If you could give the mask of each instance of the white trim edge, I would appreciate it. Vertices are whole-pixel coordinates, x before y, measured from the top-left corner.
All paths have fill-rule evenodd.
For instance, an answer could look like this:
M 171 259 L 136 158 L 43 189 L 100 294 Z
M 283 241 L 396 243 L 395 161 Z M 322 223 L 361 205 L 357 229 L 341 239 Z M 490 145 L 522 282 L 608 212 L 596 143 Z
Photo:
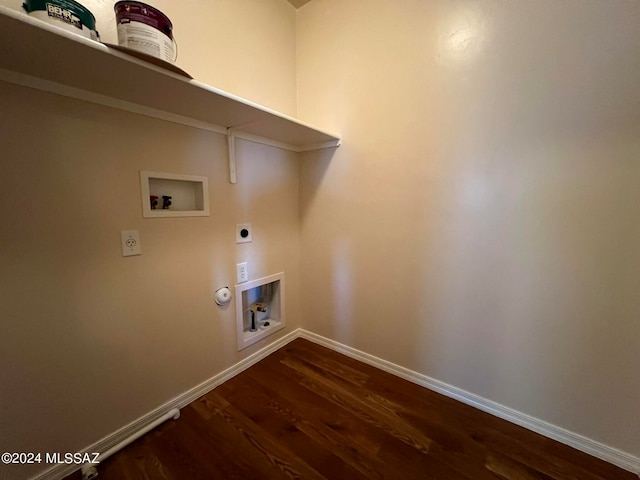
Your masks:
M 374 356 L 314 333 L 301 329 L 299 333 L 300 337 L 375 367 L 423 387 L 441 394 L 535 432 L 627 470 L 640 476 L 640 458 L 538 419 L 479 396 Z
M 175 408 L 182 408 L 209 392 L 226 381 L 232 378 L 292 341 L 300 337 L 300 329 L 296 329 L 273 342 L 216 375 L 198 385 L 116 431 L 110 434 L 84 449 L 83 452 L 104 452 L 111 448 L 163 415 Z M 59 480 L 79 469 L 81 465 L 73 465 L 59 464 L 32 477 L 31 480 Z

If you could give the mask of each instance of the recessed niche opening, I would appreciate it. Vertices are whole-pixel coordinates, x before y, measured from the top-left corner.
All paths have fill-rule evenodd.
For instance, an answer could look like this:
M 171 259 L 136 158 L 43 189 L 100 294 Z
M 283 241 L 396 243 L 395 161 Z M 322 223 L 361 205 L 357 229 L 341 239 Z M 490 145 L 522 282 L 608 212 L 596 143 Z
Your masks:
M 143 214 L 144 218 L 167 217 L 209 216 L 208 177 L 144 171 L 140 171 Z
M 236 285 L 235 289 L 237 334 L 237 349 L 241 350 L 285 327 L 284 291 L 284 272 L 273 275 Z

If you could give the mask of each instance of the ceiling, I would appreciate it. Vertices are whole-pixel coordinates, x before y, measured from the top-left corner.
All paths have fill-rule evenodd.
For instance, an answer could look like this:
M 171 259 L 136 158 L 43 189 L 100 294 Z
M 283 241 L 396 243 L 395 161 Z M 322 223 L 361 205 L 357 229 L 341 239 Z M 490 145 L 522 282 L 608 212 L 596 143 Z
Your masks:
M 295 8 L 299 8 L 306 4 L 310 2 L 312 0 L 289 0 L 287 1 L 295 7 Z

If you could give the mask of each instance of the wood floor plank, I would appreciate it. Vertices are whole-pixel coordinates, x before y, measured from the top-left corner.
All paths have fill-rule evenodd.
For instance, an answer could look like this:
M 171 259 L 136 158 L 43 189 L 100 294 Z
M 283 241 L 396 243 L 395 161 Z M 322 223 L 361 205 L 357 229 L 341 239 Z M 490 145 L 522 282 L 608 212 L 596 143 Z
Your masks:
M 331 476 L 339 474 L 341 478 L 347 478 L 355 480 L 365 480 L 370 477 L 364 475 L 350 465 L 352 464 L 335 451 L 334 443 L 328 443 L 317 430 L 323 427 L 315 427 L 314 422 L 310 422 L 300 415 L 296 408 L 287 401 L 281 398 L 277 392 L 254 381 L 247 377 L 234 383 L 241 383 L 230 397 L 235 407 L 239 409 L 264 430 L 288 446 L 294 454 L 306 458 L 307 462 L 322 474 Z M 255 409 L 256 402 L 264 408 Z M 339 441 L 340 450 L 346 442 Z
M 124 480 L 178 480 L 166 468 L 159 459 L 156 451 L 148 446 L 145 439 L 141 439 L 128 446 L 129 455 L 123 456 L 115 456 L 103 462 L 99 465 L 99 477 L 121 478 Z
M 383 445 L 377 457 L 382 461 L 390 465 L 402 465 L 402 469 L 405 476 L 400 478 L 415 479 L 435 479 L 458 480 L 474 480 L 473 477 L 460 473 L 454 468 L 444 463 L 431 453 L 426 455 L 416 450 L 392 437 L 390 437 L 388 442 Z
M 483 443 L 490 449 L 514 460 L 523 465 L 531 467 L 555 480 L 604 480 L 601 476 L 584 468 L 579 464 L 575 464 L 555 455 L 544 453 L 540 450 L 532 447 L 540 438 L 544 442 L 549 440 L 542 437 L 527 436 L 533 441 L 529 442 L 523 442 L 518 438 L 512 437 L 494 429 L 487 429 L 483 438 Z M 594 465 L 599 463 L 593 459 L 590 464 Z
M 170 420 L 99 465 L 100 480 L 178 480 L 187 479 L 258 480 L 294 479 L 475 480 L 638 480 L 634 474 L 515 425 L 303 339 L 297 339 L 184 408 L 178 421 Z M 66 480 L 80 480 L 76 472 Z
M 214 405 L 212 417 L 208 421 L 212 429 L 225 430 L 229 440 L 237 444 L 239 451 L 258 465 L 263 467 L 267 465 L 271 467 L 268 478 L 298 478 L 319 479 L 324 478 L 303 459 L 294 455 L 282 444 L 272 437 L 266 434 L 253 422 L 230 403 L 226 408 L 219 408 L 220 403 L 227 400 L 221 398 L 213 391 L 206 395 L 207 399 L 214 401 L 209 405 Z M 267 473 L 265 468 L 262 472 Z
M 231 442 L 226 434 L 211 427 L 209 423 L 203 420 L 194 408 L 183 409 L 182 419 L 189 429 L 189 435 L 183 436 L 196 452 L 198 462 L 207 465 L 208 469 L 214 472 L 215 478 L 234 479 L 258 478 L 262 476 L 259 465 L 247 455 L 238 455 L 239 449 L 237 445 Z M 227 460 L 233 457 L 233 461 Z
M 329 427 L 333 431 L 341 436 L 345 443 L 352 444 L 357 451 L 372 455 L 378 451 L 387 434 L 383 431 L 351 414 L 348 410 L 336 407 L 334 403 L 326 399 L 321 393 L 309 389 L 300 384 L 300 378 L 290 374 L 278 363 L 273 368 L 267 364 L 261 366 L 261 371 L 268 373 L 262 374 L 251 372 L 247 373 L 253 376 L 254 380 L 266 386 L 278 384 L 278 395 L 300 411 L 299 417 L 303 419 L 301 423 L 308 424 L 315 428 Z
M 318 351 L 308 348 L 297 348 L 297 345 L 288 344 L 282 352 L 287 357 L 294 357 L 298 359 L 312 364 L 324 372 L 324 374 L 350 383 L 356 386 L 363 386 L 371 377 L 360 369 L 352 367 L 344 362 L 345 357 L 332 358 L 322 351 Z
M 286 359 L 281 362 L 304 376 L 300 383 L 304 386 L 322 395 L 331 402 L 379 428 L 383 429 L 395 437 L 426 454 L 432 441 L 420 431 L 405 423 L 393 413 L 378 410 L 375 405 L 368 402 L 366 398 L 361 397 L 346 389 L 331 379 L 316 372 L 307 364 L 296 359 Z
M 286 383 L 279 384 L 278 393 L 271 393 L 277 398 L 279 403 L 287 406 L 287 410 L 291 412 L 289 418 L 299 430 L 318 443 L 322 444 L 345 463 L 357 471 L 365 478 L 395 478 L 397 471 L 377 459 L 376 454 L 387 436 L 386 432 L 374 429 L 368 424 L 362 422 L 328 402 L 322 397 L 293 382 Z M 304 414 L 298 412 L 297 408 L 301 408 Z M 328 478 L 337 478 L 335 473 Z
M 182 427 L 177 431 L 178 435 L 158 438 L 151 444 L 158 458 L 160 458 L 165 469 L 179 478 L 188 478 L 194 480 L 203 480 L 213 478 L 217 472 L 208 469 L 206 465 L 198 462 L 193 450 L 190 447 L 190 443 L 184 440 L 186 428 Z M 158 477 L 149 477 L 153 480 Z M 185 422 L 181 422 L 183 426 Z
M 502 478 L 508 480 L 555 480 L 554 478 L 538 471 L 530 468 L 514 460 L 504 456 L 495 454 L 490 454 L 487 459 L 486 464 L 487 468 L 498 475 Z

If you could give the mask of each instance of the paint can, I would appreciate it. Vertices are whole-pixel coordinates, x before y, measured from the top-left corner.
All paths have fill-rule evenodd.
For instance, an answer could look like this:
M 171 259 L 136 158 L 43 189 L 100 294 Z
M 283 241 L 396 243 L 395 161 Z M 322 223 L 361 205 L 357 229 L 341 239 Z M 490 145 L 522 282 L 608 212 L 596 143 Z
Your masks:
M 73 0 L 25 0 L 23 7 L 30 16 L 44 21 L 51 24 L 93 40 L 99 40 L 99 35 L 95 28 L 96 22 L 94 15 L 84 6 Z
M 173 37 L 173 26 L 168 17 L 159 10 L 147 4 L 137 1 L 118 1 L 114 6 L 116 19 L 118 40 L 119 46 L 137 51 L 160 59 L 169 62 L 175 62 L 177 55 L 177 46 Z

